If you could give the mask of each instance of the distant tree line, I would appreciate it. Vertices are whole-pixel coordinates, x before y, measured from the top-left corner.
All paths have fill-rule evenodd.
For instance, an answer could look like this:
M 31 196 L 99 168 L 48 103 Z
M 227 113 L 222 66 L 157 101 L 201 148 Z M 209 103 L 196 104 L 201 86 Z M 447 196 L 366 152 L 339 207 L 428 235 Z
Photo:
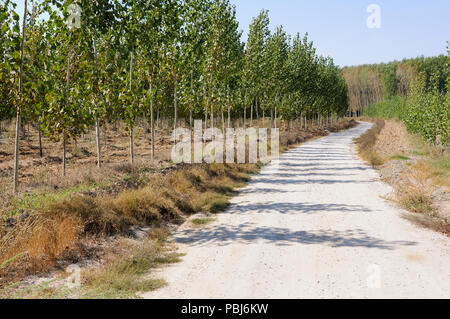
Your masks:
M 448 79 L 450 72 L 448 65 L 449 58 L 446 54 L 435 57 L 421 57 L 386 63 L 343 68 L 343 73 L 348 86 L 349 102 L 351 111 L 361 113 L 364 108 L 389 99 L 397 95 L 406 97 L 408 93 L 412 81 L 420 75 L 424 81 L 425 89 L 430 89 L 436 87 L 439 92 L 446 94 L 447 90 Z
M 366 65 L 355 67 L 347 67 L 342 70 L 348 87 L 350 110 L 353 115 L 368 115 L 374 117 L 397 118 L 403 120 L 409 131 L 420 134 L 431 143 L 446 145 L 450 138 L 450 52 L 449 54 L 426 58 L 422 57 L 391 62 L 386 64 Z

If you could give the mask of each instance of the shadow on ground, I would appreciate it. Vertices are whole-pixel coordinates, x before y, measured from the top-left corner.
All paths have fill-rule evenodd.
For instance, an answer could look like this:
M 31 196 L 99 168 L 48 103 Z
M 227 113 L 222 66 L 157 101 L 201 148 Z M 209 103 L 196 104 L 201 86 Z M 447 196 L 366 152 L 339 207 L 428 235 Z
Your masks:
M 319 244 L 327 244 L 331 247 L 363 247 L 375 249 L 393 250 L 401 246 L 415 246 L 417 243 L 409 241 L 384 241 L 368 235 L 361 229 L 347 230 L 343 231 L 329 230 L 307 231 L 297 231 L 293 232 L 285 228 L 269 227 L 257 227 L 250 223 L 246 223 L 238 226 L 225 225 L 208 229 L 194 230 L 189 229 L 183 231 L 177 236 L 176 241 L 180 243 L 198 246 L 207 244 L 211 245 L 224 246 L 237 243 L 246 244 L 254 244 L 269 243 L 278 246 L 288 246 L 295 243 L 310 245 Z

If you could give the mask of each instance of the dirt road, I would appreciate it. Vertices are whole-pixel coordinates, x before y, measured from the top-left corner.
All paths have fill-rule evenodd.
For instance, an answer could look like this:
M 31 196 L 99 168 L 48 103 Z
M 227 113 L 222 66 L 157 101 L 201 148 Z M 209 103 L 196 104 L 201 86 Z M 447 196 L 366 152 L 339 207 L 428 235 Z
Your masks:
M 278 167 L 274 164 L 267 166 L 233 201 L 233 206 L 227 211 L 218 215 L 217 221 L 205 228 L 193 229 L 187 226 L 181 227 L 175 237 L 181 252 L 187 253 L 182 262 L 162 270 L 160 274 L 169 283 L 166 288 L 143 295 L 147 298 L 385 298 L 450 298 L 450 239 L 440 234 L 420 228 L 401 218 L 402 211 L 381 197 L 391 191 L 387 185 L 381 182 L 377 173 L 358 159 L 353 149 L 352 140 L 367 130 L 371 125 L 363 122 L 359 127 L 306 143 L 284 154 L 281 158 Z

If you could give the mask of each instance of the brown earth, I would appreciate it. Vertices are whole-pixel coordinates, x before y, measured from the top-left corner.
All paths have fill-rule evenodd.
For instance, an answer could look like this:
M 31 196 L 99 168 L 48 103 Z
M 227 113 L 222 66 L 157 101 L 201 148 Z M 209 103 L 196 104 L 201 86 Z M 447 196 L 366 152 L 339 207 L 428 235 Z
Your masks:
M 394 192 L 391 196 L 392 199 L 398 202 L 407 209 L 417 213 L 422 213 L 433 218 L 443 219 L 445 223 L 449 224 L 450 220 L 450 189 L 446 183 L 442 184 L 442 176 L 436 176 L 439 174 L 433 168 L 431 163 L 436 156 L 443 156 L 440 154 L 436 155 L 432 146 L 425 146 L 430 149 L 423 154 L 417 151 L 417 148 L 423 148 L 424 145 L 417 145 L 419 139 L 410 135 L 403 124 L 397 121 L 388 120 L 378 136 L 377 141 L 374 147 L 374 151 L 382 157 L 384 164 L 377 167 L 383 180 L 393 186 Z M 450 232 L 450 228 L 446 225 L 444 232 Z

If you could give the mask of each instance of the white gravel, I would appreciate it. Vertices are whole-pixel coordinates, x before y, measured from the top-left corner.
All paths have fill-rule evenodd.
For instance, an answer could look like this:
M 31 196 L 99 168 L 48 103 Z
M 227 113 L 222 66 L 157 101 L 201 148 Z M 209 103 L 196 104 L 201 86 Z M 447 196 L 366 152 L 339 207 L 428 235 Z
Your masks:
M 181 263 L 162 269 L 159 274 L 169 283 L 167 287 L 142 295 L 146 298 L 217 298 L 221 299 L 238 298 L 450 298 L 450 238 L 435 232 L 421 228 L 402 218 L 403 211 L 381 197 L 392 190 L 379 179 L 379 175 L 356 156 L 352 140 L 369 129 L 371 124 L 362 122 L 359 127 L 306 143 L 282 155 L 278 169 L 274 163 L 265 167 L 239 195 L 233 199 L 233 206 L 227 211 L 218 215 L 217 221 L 205 228 L 197 229 L 182 226 L 174 236 L 182 252 L 187 253 Z

